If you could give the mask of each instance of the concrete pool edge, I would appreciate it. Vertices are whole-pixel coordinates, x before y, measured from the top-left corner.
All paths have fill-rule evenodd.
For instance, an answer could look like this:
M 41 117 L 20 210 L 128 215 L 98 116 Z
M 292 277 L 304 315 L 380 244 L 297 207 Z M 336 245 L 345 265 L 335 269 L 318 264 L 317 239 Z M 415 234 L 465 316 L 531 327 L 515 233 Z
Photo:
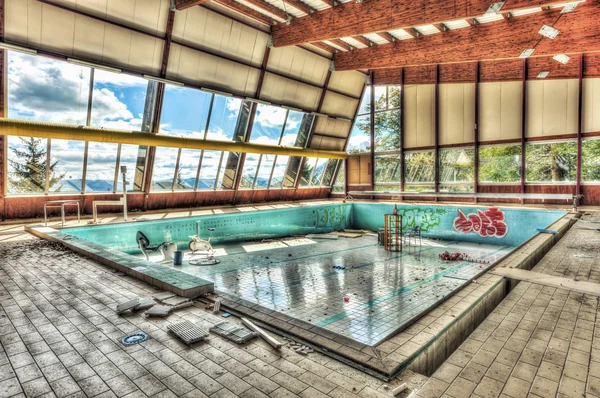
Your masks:
M 180 296 L 188 298 L 195 298 L 201 295 L 214 291 L 214 284 L 201 278 L 185 274 L 185 280 L 179 271 L 114 250 L 105 247 L 86 240 L 69 235 L 58 230 L 40 225 L 26 225 L 25 231 L 40 238 L 53 242 L 57 242 L 77 253 L 158 288 L 163 290 L 172 292 Z
M 484 293 L 474 298 L 472 304 L 459 313 L 443 329 L 413 352 L 404 360 L 398 361 L 383 357 L 377 347 L 360 343 L 322 328 L 263 307 L 240 298 L 217 292 L 222 300 L 222 306 L 233 314 L 251 318 L 265 328 L 275 333 L 313 346 L 323 353 L 381 379 L 388 381 L 406 369 L 427 375 L 432 374 L 467 338 L 486 318 L 506 296 L 514 285 L 514 281 L 488 273 L 494 268 L 507 266 L 526 269 L 532 268 L 572 226 L 579 214 L 570 212 L 563 216 L 548 227 L 557 231 L 557 235 L 538 233 L 515 249 L 494 266 L 483 271 L 477 278 L 482 277 L 489 278 L 491 285 Z M 464 286 L 452 294 L 465 288 Z

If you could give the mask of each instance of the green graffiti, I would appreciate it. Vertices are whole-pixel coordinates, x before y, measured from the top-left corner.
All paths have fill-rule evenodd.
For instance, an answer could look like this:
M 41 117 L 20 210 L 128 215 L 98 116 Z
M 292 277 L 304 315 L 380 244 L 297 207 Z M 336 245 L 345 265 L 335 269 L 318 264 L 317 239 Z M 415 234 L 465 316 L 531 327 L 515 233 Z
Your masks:
M 422 232 L 429 232 L 432 228 L 441 224 L 441 216 L 447 214 L 446 210 L 442 209 L 424 208 L 426 209 L 418 208 L 401 209 L 401 208 L 397 210 L 403 218 L 403 231 L 413 228 L 418 225 L 421 227 Z
M 336 230 L 346 228 L 347 218 L 345 214 L 344 208 L 341 206 L 334 206 L 320 209 L 316 209 L 311 212 L 315 215 L 315 220 L 313 224 L 316 228 L 325 227 L 331 227 Z

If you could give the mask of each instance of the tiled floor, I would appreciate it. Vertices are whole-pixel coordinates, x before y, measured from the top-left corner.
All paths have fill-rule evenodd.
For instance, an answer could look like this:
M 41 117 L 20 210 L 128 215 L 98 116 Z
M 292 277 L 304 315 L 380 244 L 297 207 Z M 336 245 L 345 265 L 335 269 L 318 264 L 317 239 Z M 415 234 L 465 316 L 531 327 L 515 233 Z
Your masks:
M 221 264 L 210 266 L 192 266 L 185 263 L 180 267 L 169 265 L 185 272 L 213 282 L 218 293 L 234 296 L 315 325 L 367 345 L 374 345 L 399 330 L 407 327 L 417 317 L 426 312 L 511 251 L 511 247 L 424 239 L 421 248 L 401 253 L 388 252 L 378 245 L 376 237 L 366 235 L 359 238 L 342 238 L 335 240 L 285 239 L 223 246 L 217 247 Z M 482 264 L 467 261 L 445 262 L 439 259 L 439 254 L 445 251 L 466 253 L 470 258 L 486 262 Z M 344 269 L 333 269 L 334 265 Z
M 392 389 L 406 380 L 411 390 L 423 383 L 425 378 L 415 374 L 405 374 L 387 384 L 318 353 L 301 355 L 284 346 L 279 352 L 258 338 L 241 347 L 213 334 L 206 342 L 187 347 L 167 333 L 167 325 L 185 319 L 195 322 L 206 328 L 223 319 L 201 308 L 194 307 L 179 311 L 165 319 L 149 320 L 138 314 L 120 317 L 114 311 L 116 304 L 136 296 L 148 297 L 157 292 L 149 286 L 75 254 L 55 244 L 29 238 L 21 233 L 0 245 L 0 397 L 207 397 L 293 397 L 390 397 Z M 147 332 L 151 340 L 126 348 L 117 342 L 120 337 L 139 330 Z
M 600 325 L 598 296 L 586 295 L 563 289 L 525 282 L 521 282 L 437 371 L 417 395 L 424 398 L 445 397 L 545 397 L 573 398 L 578 397 L 600 397 Z M 577 222 L 567 233 L 531 271 L 596 283 L 600 283 L 600 271 L 598 260 L 600 252 L 600 233 L 596 230 L 600 221 L 600 213 L 590 213 Z

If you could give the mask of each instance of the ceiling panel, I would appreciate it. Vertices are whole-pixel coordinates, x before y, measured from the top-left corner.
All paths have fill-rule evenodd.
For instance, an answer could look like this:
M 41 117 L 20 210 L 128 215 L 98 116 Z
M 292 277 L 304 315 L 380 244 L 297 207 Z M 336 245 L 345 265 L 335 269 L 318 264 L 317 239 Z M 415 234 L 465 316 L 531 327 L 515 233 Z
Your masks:
M 267 65 L 267 69 L 275 72 L 317 85 L 323 86 L 330 66 L 330 60 L 299 47 L 295 46 L 289 46 L 287 47 L 271 48 Z

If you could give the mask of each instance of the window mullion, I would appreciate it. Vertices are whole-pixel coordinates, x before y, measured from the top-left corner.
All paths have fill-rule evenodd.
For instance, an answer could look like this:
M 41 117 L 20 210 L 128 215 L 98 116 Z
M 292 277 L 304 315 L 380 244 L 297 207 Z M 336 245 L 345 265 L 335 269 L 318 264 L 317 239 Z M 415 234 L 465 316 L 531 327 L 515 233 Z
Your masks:
M 203 163 L 204 150 L 201 150 L 201 154 L 200 154 L 198 166 L 197 170 L 196 179 L 194 187 L 194 191 L 197 191 L 201 171 L 202 161 Z
M 261 154 L 259 158 L 259 159 L 253 182 L 252 187 L 253 191 L 255 189 L 256 181 L 257 180 L 261 165 L 263 156 L 265 155 Z
M 221 171 L 221 167 L 224 155 L 224 152 L 222 151 L 218 166 L 217 171 L 214 190 L 216 191 L 218 186 L 219 179 Z
M 179 170 L 180 160 L 182 150 L 183 149 L 179 148 L 177 157 L 175 169 L 174 176 L 173 178 L 171 191 L 174 192 L 175 190 L 175 185 L 177 181 L 177 178 Z
M 47 150 L 46 169 L 46 173 L 45 190 L 45 194 L 48 195 L 49 193 L 50 176 L 51 156 L 51 138 L 47 139 Z
M 274 173 L 275 167 L 277 160 L 278 156 L 276 155 L 275 155 L 272 166 L 272 168 L 269 179 L 267 187 L 267 189 L 270 189 L 272 181 L 272 178 Z
M 209 110 L 205 127 L 203 140 L 204 139 L 208 138 L 207 137 L 209 127 L 212 114 L 213 107 L 215 94 L 211 94 L 211 99 L 210 101 Z
M 117 153 L 116 164 L 114 177 L 113 184 L 113 193 L 117 192 L 118 185 L 118 181 L 120 165 L 121 152 L 122 148 L 122 144 L 120 143 L 118 144 Z

